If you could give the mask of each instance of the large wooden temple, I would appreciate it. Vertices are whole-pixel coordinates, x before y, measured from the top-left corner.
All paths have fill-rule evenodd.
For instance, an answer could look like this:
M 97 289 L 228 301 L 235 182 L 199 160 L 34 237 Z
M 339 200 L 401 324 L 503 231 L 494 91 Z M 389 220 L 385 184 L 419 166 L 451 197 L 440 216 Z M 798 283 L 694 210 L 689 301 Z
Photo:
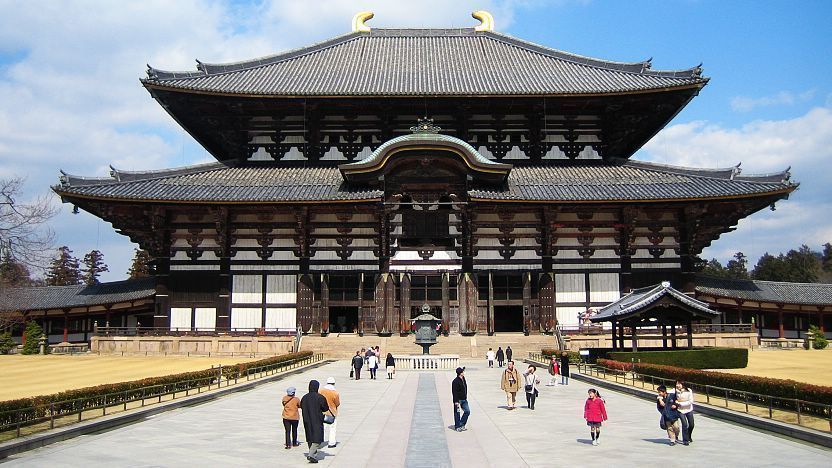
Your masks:
M 678 289 L 692 294 L 697 254 L 744 217 L 774 204 L 796 188 L 788 173 L 745 175 L 736 167 L 709 169 L 677 167 L 633 160 L 631 156 L 688 104 L 709 81 L 699 69 L 655 71 L 649 62 L 623 63 L 589 58 L 539 45 L 493 31 L 490 15 L 478 13 L 479 27 L 453 29 L 375 29 L 358 16 L 352 32 L 303 48 L 263 58 L 225 64 L 198 63 L 196 72 L 170 72 L 150 67 L 141 83 L 177 123 L 217 159 L 216 163 L 137 173 L 114 169 L 108 179 L 63 175 L 54 190 L 66 201 L 99 217 L 153 255 L 156 284 L 153 326 L 210 330 L 301 328 L 305 333 L 350 332 L 381 334 L 408 333 L 411 318 L 430 308 L 448 333 L 551 332 L 557 324 L 577 324 L 580 312 L 610 303 L 631 289 L 670 280 Z

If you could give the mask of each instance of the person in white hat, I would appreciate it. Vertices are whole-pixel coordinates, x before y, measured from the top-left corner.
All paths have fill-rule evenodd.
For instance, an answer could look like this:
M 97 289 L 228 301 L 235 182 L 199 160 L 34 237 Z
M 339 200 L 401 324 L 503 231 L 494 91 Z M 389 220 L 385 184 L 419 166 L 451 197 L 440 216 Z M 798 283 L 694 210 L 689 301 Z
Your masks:
M 336 379 L 331 376 L 327 378 L 326 384 L 320 392 L 326 399 L 331 413 L 335 418 L 334 422 L 328 425 L 328 434 L 327 439 L 329 448 L 334 448 L 337 444 L 336 434 L 338 417 L 338 409 L 340 405 L 340 397 L 338 392 L 335 387 Z

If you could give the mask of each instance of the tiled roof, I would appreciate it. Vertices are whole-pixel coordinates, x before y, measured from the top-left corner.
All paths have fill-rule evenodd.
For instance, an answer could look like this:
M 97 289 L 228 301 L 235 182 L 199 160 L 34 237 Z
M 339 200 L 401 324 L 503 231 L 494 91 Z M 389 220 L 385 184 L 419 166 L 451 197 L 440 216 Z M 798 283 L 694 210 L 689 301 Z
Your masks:
M 6 289 L 0 298 L 0 310 L 28 311 L 57 309 L 112 304 L 150 298 L 155 295 L 155 278 L 149 277 L 138 279 L 104 283 L 91 286 L 81 285 L 33 287 L 27 288 L 12 288 Z
M 786 193 L 798 186 L 788 181 L 789 175 L 786 171 L 777 177 L 767 175 L 758 180 L 753 176 L 735 177 L 737 171 L 730 169 L 709 171 L 659 165 L 628 160 L 618 160 L 611 163 L 599 161 L 563 161 L 549 166 L 513 167 L 506 184 L 494 187 L 479 186 L 469 190 L 469 196 L 476 199 L 531 201 L 616 201 L 701 199 Z M 345 183 L 337 167 L 237 167 L 231 164 L 212 163 L 198 166 L 150 172 L 125 172 L 113 170 L 112 178 L 94 179 L 64 175 L 54 190 L 62 196 L 105 199 L 196 202 L 270 202 L 380 200 L 384 192 L 373 188 Z
M 697 284 L 696 289 L 697 294 L 740 299 L 748 301 L 788 304 L 832 305 L 832 284 L 812 283 L 797 283 L 731 279 L 718 278 L 701 275 L 696 280 Z
M 720 312 L 709 309 L 708 304 L 690 297 L 671 287 L 668 281 L 655 286 L 637 289 L 605 307 L 599 310 L 598 314 L 590 318 L 592 322 L 598 322 L 627 317 L 638 312 L 651 304 L 668 295 L 685 306 L 700 314 L 717 316 Z
M 471 28 L 457 29 L 374 29 L 369 32 L 354 32 L 303 48 L 272 56 L 230 64 L 210 64 L 198 62 L 196 72 L 170 72 L 149 68 L 145 85 L 222 94 L 291 96 L 316 96 L 473 95 L 556 95 L 621 93 L 702 85 L 706 83 L 699 67 L 676 71 L 655 71 L 650 68 L 650 61 L 627 63 L 598 60 L 553 49 L 494 32 L 479 32 Z

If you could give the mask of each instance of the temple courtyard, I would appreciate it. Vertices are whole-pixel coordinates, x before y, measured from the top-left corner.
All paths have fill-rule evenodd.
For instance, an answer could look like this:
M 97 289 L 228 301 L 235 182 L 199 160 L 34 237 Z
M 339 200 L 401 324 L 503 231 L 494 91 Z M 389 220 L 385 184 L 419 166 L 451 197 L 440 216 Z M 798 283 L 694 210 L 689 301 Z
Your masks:
M 603 428 L 599 446 L 591 446 L 582 412 L 588 386 L 573 379 L 568 386 L 543 387 L 534 412 L 525 408 L 525 400 L 516 411 L 506 411 L 504 394 L 499 387 L 500 368 L 489 369 L 482 361 L 466 362 L 471 416 L 466 433 L 452 431 L 451 371 L 431 372 L 400 371 L 394 380 L 387 380 L 382 372 L 376 382 L 363 375 L 360 382 L 348 379 L 349 362 L 338 361 L 208 403 L 173 410 L 131 425 L 92 435 L 83 436 L 3 460 L 7 466 L 263 466 L 306 466 L 305 446 L 284 450 L 280 400 L 288 386 L 298 387 L 298 396 L 303 396 L 310 380 L 335 376 L 342 403 L 338 420 L 338 447 L 324 449 L 323 466 L 438 467 L 604 466 L 613 463 L 617 466 L 799 466 L 826 465 L 832 455 L 831 451 L 698 415 L 693 445 L 668 447 L 665 433 L 658 426 L 659 416 L 653 403 L 625 395 L 602 391 L 611 421 Z M 549 378 L 541 375 L 544 384 Z

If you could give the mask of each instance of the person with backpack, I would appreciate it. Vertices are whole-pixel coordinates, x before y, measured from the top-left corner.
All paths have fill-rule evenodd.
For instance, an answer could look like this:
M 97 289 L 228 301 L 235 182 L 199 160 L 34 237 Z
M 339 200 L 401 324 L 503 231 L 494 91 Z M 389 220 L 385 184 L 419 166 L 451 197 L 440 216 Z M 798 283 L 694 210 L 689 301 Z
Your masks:
M 596 389 L 592 388 L 588 390 L 588 398 L 585 403 L 584 414 L 584 418 L 589 426 L 592 440 L 592 445 L 596 446 L 599 445 L 600 431 L 603 422 L 608 419 L 604 401 Z
M 506 393 L 507 403 L 507 410 L 513 410 L 516 408 L 516 395 L 520 388 L 520 375 L 518 371 L 514 366 L 514 361 L 509 360 L 507 366 L 502 375 L 501 382 L 501 389 Z
M 682 416 L 678 409 L 675 394 L 668 394 L 666 387 L 663 384 L 656 388 L 658 394 L 657 401 L 657 410 L 661 413 L 660 427 L 666 430 L 669 438 L 669 445 L 674 446 L 680 438 L 681 428 L 680 420 Z

